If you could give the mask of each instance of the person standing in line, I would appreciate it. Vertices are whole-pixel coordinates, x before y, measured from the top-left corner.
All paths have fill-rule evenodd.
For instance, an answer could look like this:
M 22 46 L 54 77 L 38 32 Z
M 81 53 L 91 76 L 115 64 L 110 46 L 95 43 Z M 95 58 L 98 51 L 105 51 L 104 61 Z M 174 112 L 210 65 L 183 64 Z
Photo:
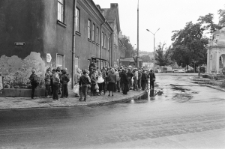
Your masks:
M 142 69 L 138 70 L 138 89 L 141 90 L 142 86 L 141 87 L 141 82 L 142 74 L 141 70 Z
M 102 72 L 102 77 L 104 81 L 103 84 L 103 88 L 104 94 L 105 96 L 106 88 L 106 79 L 107 75 L 106 72 L 106 68 L 103 67 L 102 71 L 101 74 Z
M 38 78 L 39 79 L 37 75 L 36 76 L 36 72 L 33 68 L 32 73 L 29 78 L 31 85 L 32 90 L 31 93 L 31 98 L 33 99 L 34 98 L 35 90 L 39 84 Z
M 58 68 L 57 66 L 56 71 L 59 77 L 60 80 L 62 75 L 62 70 L 59 66 Z M 59 81 L 59 87 L 58 92 L 59 90 L 58 94 L 62 94 L 62 85 Z
M 51 74 L 52 76 L 51 70 L 49 67 L 46 71 L 45 76 L 45 96 L 48 97 L 50 96 L 52 91 L 51 86 Z
M 139 75 L 138 77 L 138 72 L 136 68 L 134 71 L 134 75 L 133 79 L 134 77 L 133 90 L 138 90 L 138 79 Z
M 92 96 L 96 96 L 97 94 L 96 90 L 97 78 L 98 80 L 97 74 L 95 68 L 91 73 L 91 77 L 90 75 L 91 81 L 91 90 Z
M 123 94 L 126 95 L 127 95 L 127 93 L 129 90 L 128 82 L 130 82 L 128 80 L 127 73 L 125 69 L 123 69 L 121 75 L 121 80 L 122 88 L 121 86 Z
M 108 76 L 107 81 L 108 82 L 107 89 L 109 92 L 108 96 L 110 96 L 110 92 L 111 92 L 111 96 L 115 96 L 113 94 L 114 91 L 115 93 L 116 83 L 116 79 L 115 70 L 113 69 L 112 68 L 109 72 Z
M 120 79 L 119 72 L 116 68 L 115 72 L 116 78 L 116 91 L 120 92 Z
M 59 98 L 58 94 L 59 92 L 59 88 L 60 80 L 59 75 L 55 69 L 53 69 L 53 71 L 51 72 L 53 72 L 52 76 L 53 90 L 53 100 L 58 100 Z
M 133 72 L 132 74 L 131 69 L 128 69 L 127 75 L 128 79 L 128 86 L 130 90 L 132 87 L 132 82 Z
M 86 101 L 87 97 L 88 87 L 91 83 L 90 79 L 87 73 L 89 73 L 85 70 L 84 69 L 83 74 L 80 78 L 79 81 L 79 85 L 81 88 L 80 97 L 79 101 L 82 101 L 83 99 L 84 96 L 84 101 Z
M 149 76 L 150 80 L 150 91 L 151 89 L 154 90 L 154 85 L 155 79 L 155 75 L 153 71 L 154 70 L 150 70 Z
M 100 96 L 103 91 L 104 89 L 104 80 L 102 76 L 102 73 L 99 69 L 98 72 L 98 78 L 97 82 L 99 87 L 99 94 Z
M 148 81 L 147 77 L 146 72 L 147 71 L 143 70 L 141 81 L 142 86 L 142 90 L 145 90 L 146 89 L 146 85 Z
M 60 81 L 62 85 L 62 91 L 61 98 L 65 98 L 64 97 L 68 98 L 68 85 L 69 79 L 70 81 L 69 75 L 66 70 L 67 69 L 63 69 L 62 72 L 61 78 Z

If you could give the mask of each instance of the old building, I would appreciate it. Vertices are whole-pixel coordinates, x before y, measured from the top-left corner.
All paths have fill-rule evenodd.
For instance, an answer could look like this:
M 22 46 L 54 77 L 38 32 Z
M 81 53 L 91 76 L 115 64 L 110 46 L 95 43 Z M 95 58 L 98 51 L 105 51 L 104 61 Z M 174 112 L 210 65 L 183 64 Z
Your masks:
M 224 70 L 225 68 L 225 27 L 220 30 L 216 31 L 213 35 L 213 40 L 209 42 L 207 53 L 207 73 L 221 74 Z
M 112 51 L 111 56 L 112 54 L 111 62 L 113 65 L 114 66 L 118 66 L 119 64 L 120 53 L 119 48 L 119 35 L 121 31 L 120 25 L 119 12 L 119 7 L 117 3 L 111 3 L 110 8 L 106 8 L 102 9 L 102 12 L 105 17 L 107 21 L 113 29 L 113 40 L 112 38 L 113 42 Z
M 48 67 L 58 67 L 67 68 L 70 76 L 74 76 L 76 67 L 80 67 L 82 69 L 88 68 L 89 62 L 90 59 L 97 58 L 98 66 L 102 67 L 106 65 L 110 67 L 112 60 L 111 61 L 113 29 L 106 20 L 100 9 L 95 4 L 92 0 L 18 0 L 1 0 L 0 3 L 0 72 L 5 78 L 5 83 L 10 87 L 21 85 L 21 84 L 25 86 L 29 81 L 28 79 L 32 69 L 36 69 L 38 75 L 43 79 L 45 71 Z M 73 79 L 69 82 L 73 84 Z

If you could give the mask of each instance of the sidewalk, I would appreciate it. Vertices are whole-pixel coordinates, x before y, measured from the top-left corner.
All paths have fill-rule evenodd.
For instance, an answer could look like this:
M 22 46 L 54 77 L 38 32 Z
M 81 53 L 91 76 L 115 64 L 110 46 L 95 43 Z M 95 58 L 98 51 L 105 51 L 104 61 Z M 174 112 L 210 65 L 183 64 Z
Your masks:
M 225 88 L 220 87 L 220 84 L 221 86 L 223 79 L 222 81 L 220 80 L 214 80 L 207 78 L 203 78 L 193 77 L 192 81 L 195 83 L 199 84 L 201 86 L 205 86 L 215 89 L 222 91 L 224 91 L 225 93 Z
M 109 98 L 107 92 L 105 95 L 90 97 L 88 97 L 86 102 L 82 101 L 82 102 L 79 101 L 79 97 L 60 98 L 59 100 L 55 101 L 54 102 L 52 98 L 36 98 L 32 99 L 28 97 L 0 97 L 0 110 L 19 109 L 39 108 L 49 108 L 64 107 L 83 106 L 92 106 L 105 105 L 117 103 L 128 102 L 132 100 L 132 99 L 136 99 L 140 98 L 147 92 L 143 91 L 130 91 L 129 90 L 128 95 L 124 95 L 121 93 L 115 93 L 113 97 L 111 95 Z

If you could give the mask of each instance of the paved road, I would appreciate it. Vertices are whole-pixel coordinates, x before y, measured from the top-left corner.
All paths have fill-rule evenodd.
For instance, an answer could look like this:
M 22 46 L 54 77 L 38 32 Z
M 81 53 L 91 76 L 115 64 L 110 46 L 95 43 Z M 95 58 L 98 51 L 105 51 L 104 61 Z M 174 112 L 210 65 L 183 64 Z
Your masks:
M 130 103 L 117 104 L 108 106 L 92 107 L 81 107 L 54 109 L 20 110 L 4 111 L 0 111 L 0 148 L 53 148 L 144 148 L 225 148 L 225 93 L 220 91 L 205 87 L 201 87 L 191 83 L 189 78 L 192 76 L 181 75 L 157 74 L 157 82 L 165 94 L 144 100 L 134 101 Z

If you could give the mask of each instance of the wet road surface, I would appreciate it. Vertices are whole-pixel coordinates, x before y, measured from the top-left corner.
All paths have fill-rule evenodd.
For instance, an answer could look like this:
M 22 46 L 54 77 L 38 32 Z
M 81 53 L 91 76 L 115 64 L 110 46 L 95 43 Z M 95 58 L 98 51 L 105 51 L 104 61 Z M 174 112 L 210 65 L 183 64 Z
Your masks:
M 92 107 L 81 107 L 49 109 L 18 110 L 4 111 L 0 111 L 0 148 L 75 148 L 225 148 L 225 93 L 220 91 L 205 87 L 201 87 L 190 82 L 190 76 L 181 75 L 179 76 L 172 76 L 169 74 L 157 74 L 157 83 L 160 85 L 158 90 L 162 90 L 163 94 L 143 100 L 133 101 L 129 103 L 117 104 L 108 106 Z

